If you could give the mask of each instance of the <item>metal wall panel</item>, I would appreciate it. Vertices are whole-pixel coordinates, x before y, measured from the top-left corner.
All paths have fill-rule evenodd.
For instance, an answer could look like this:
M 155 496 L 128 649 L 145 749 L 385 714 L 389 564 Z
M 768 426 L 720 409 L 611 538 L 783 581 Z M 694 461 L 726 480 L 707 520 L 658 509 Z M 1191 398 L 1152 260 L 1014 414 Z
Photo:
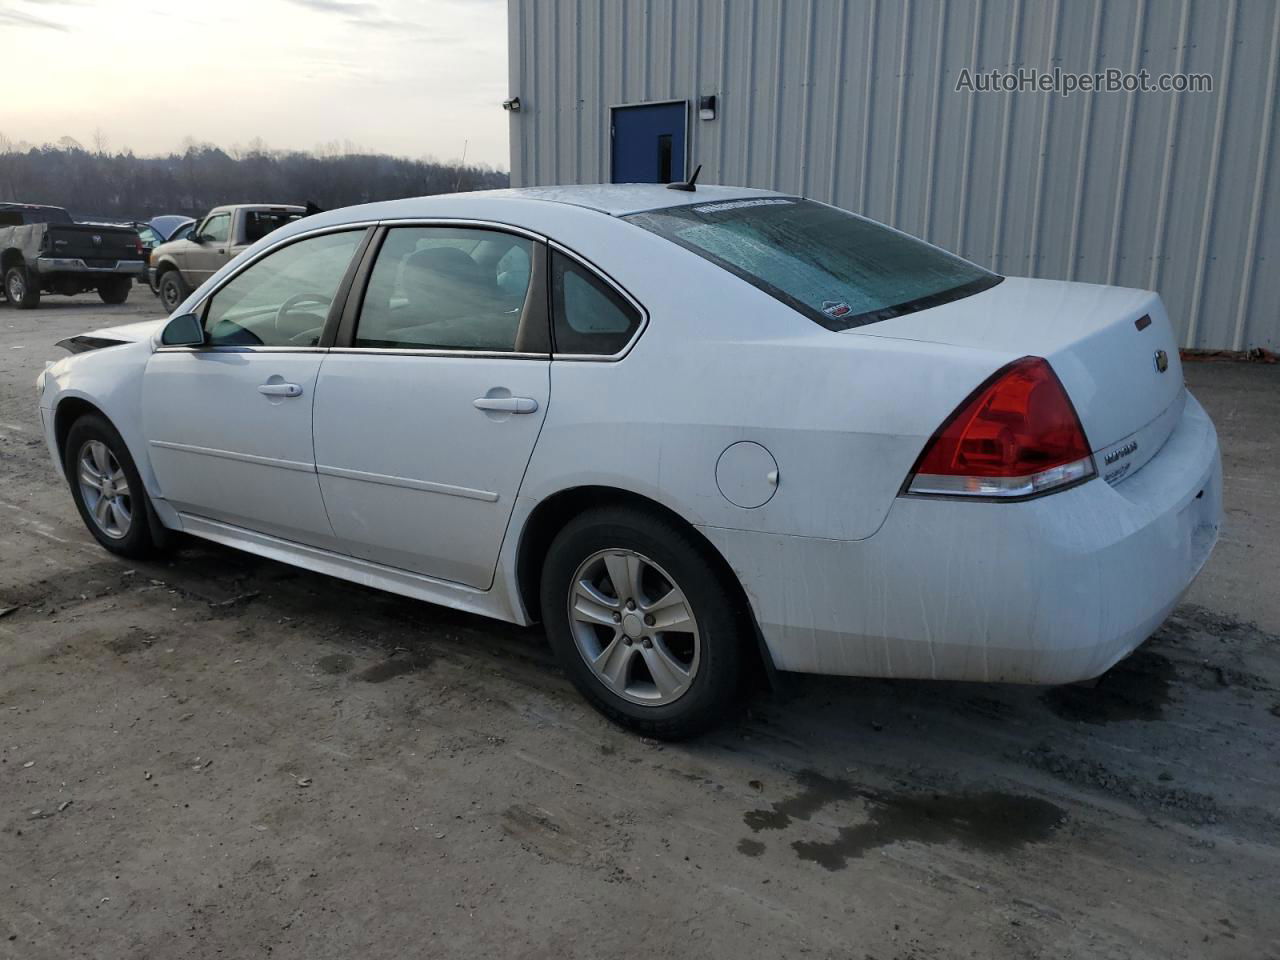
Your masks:
M 717 95 L 718 119 L 691 123 L 690 168 L 703 163 L 702 180 L 793 191 L 850 208 L 940 244 L 1001 272 L 1159 289 L 1187 347 L 1280 349 L 1280 200 L 1275 121 L 1280 54 L 1280 0 L 509 0 L 511 94 L 521 98 L 522 110 L 510 116 L 513 184 L 597 182 L 609 179 L 609 106 L 627 103 Z M 1056 67 L 1069 71 L 1201 72 L 1214 76 L 1212 93 L 1011 94 L 955 92 L 958 71 Z

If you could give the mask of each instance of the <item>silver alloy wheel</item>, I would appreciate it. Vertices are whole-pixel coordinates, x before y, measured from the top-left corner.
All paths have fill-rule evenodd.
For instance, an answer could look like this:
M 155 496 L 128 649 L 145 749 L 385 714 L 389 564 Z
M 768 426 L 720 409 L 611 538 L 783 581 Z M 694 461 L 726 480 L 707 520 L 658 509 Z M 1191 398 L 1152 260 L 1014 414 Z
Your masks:
M 689 690 L 700 664 L 701 645 L 697 622 L 684 592 L 659 564 L 631 549 L 617 548 L 595 552 L 579 566 L 570 584 L 568 607 L 570 626 L 577 648 L 596 677 L 613 693 L 635 704 L 658 707 L 675 701 Z
M 111 539 L 122 539 L 128 535 L 132 521 L 132 500 L 127 478 L 118 460 L 106 444 L 97 440 L 90 440 L 82 445 L 77 459 L 79 485 L 85 506 L 99 529 Z
M 7 285 L 7 294 L 9 299 L 12 303 L 17 304 L 25 298 L 25 280 L 20 270 L 14 270 L 9 273 Z

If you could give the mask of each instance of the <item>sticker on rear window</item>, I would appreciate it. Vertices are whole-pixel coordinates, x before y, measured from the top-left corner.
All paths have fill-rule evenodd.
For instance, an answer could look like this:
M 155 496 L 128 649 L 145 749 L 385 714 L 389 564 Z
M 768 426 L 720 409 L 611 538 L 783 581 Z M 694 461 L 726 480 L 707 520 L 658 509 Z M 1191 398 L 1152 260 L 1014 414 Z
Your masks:
M 746 200 L 728 201 L 697 206 L 693 208 L 696 213 L 715 213 L 746 208 L 776 205 L 790 205 L 794 202 L 788 199 L 778 198 L 762 198 Z
M 840 319 L 847 316 L 853 312 L 852 308 L 848 303 L 841 301 L 825 300 L 822 304 L 821 309 L 823 314 L 834 319 Z

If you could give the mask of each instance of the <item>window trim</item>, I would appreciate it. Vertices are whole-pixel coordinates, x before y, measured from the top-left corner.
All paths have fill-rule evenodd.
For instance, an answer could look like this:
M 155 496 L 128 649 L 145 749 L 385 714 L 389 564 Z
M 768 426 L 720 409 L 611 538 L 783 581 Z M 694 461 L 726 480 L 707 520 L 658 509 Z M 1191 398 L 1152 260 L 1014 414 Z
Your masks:
M 552 360 L 549 295 L 550 258 L 546 252 L 548 240 L 543 234 L 514 225 L 485 220 L 458 218 L 414 218 L 378 220 L 376 234 L 365 250 L 344 306 L 329 352 L 335 354 L 431 357 L 461 357 L 491 359 Z M 534 242 L 529 288 L 519 321 L 520 328 L 536 318 L 536 313 L 541 312 L 545 351 L 489 351 L 466 349 L 394 347 L 359 347 L 354 345 L 356 327 L 379 252 L 390 230 L 403 227 L 436 227 L 483 230 L 519 236 Z
M 363 231 L 364 235 L 351 259 L 346 273 L 336 292 L 318 345 L 309 347 L 297 346 L 207 345 L 195 346 L 158 346 L 154 352 L 161 353 L 181 352 L 190 353 L 213 352 L 242 353 L 271 352 L 291 352 L 295 353 L 326 352 L 326 342 L 331 339 L 331 330 L 335 330 L 343 307 L 349 298 L 351 283 L 366 253 L 377 221 L 357 221 L 350 223 L 320 227 L 287 237 L 254 255 L 233 272 L 217 281 L 216 285 L 203 295 L 189 312 L 200 317 L 203 324 L 210 300 L 225 286 L 260 261 L 292 244 L 326 234 Z
M 390 355 L 532 359 L 595 363 L 620 361 L 628 355 L 649 325 L 650 315 L 646 307 L 609 273 L 571 247 L 535 231 L 515 225 L 480 219 L 407 217 L 402 219 L 363 220 L 315 228 L 284 238 L 256 254 L 221 280 L 198 300 L 190 312 L 203 318 L 209 302 L 225 285 L 257 262 L 290 244 L 324 234 L 360 230 L 366 232 L 354 256 L 336 296 L 318 346 L 311 347 L 225 345 L 185 346 L 159 346 L 155 352 L 283 352 L 380 353 Z M 539 278 L 531 278 L 531 288 L 540 281 L 545 291 L 545 315 L 549 353 L 535 353 L 351 347 L 354 327 L 378 250 L 388 229 L 402 226 L 449 226 L 461 228 L 490 229 L 522 236 L 541 244 L 548 252 Z M 630 340 L 618 352 L 611 354 L 562 354 L 553 350 L 550 276 L 552 250 L 570 257 L 613 289 L 639 312 L 641 320 Z
M 639 313 L 640 321 L 631 337 L 621 349 L 612 354 L 591 354 L 559 353 L 554 348 L 554 332 L 552 334 L 552 360 L 572 362 L 616 362 L 626 357 L 648 326 L 649 314 L 646 308 L 619 283 L 606 272 L 576 251 L 554 240 L 550 240 L 549 245 L 552 251 L 568 256 L 600 281 L 615 291 Z M 551 258 L 548 256 L 547 276 L 548 319 L 552 332 L 554 329 L 554 313 L 551 301 Z

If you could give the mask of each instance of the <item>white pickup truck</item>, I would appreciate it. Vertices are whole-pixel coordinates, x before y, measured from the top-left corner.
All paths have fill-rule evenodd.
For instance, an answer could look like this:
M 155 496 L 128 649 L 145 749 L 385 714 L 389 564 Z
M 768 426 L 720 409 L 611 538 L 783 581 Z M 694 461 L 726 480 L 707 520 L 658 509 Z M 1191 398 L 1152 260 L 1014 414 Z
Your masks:
M 161 244 L 151 251 L 149 272 L 153 289 L 159 297 L 166 311 L 172 312 L 189 294 L 232 258 L 275 229 L 307 215 L 307 208 L 297 205 L 275 204 L 235 204 L 215 207 L 201 220 L 188 237 Z

